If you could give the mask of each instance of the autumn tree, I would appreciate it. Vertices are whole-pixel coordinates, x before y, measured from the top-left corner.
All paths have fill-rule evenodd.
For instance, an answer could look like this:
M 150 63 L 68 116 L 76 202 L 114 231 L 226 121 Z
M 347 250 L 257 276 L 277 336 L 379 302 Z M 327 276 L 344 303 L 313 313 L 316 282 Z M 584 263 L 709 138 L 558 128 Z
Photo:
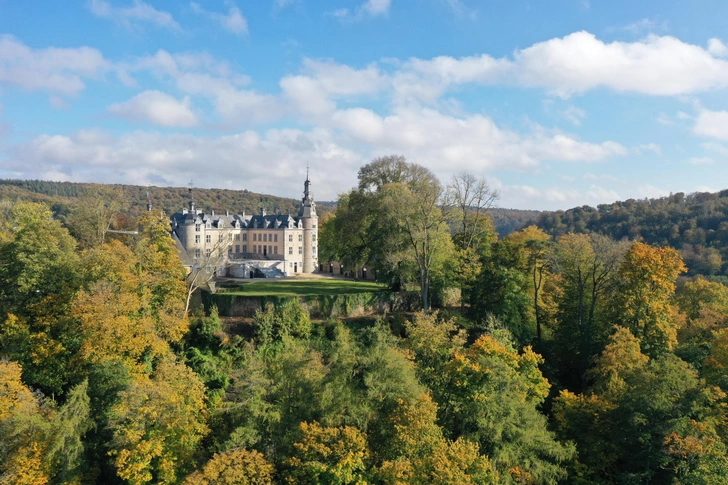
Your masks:
M 626 254 L 618 274 L 620 281 L 616 296 L 613 302 L 613 308 L 617 311 L 616 320 L 629 329 L 640 339 L 643 349 L 648 355 L 655 356 L 675 346 L 677 330 L 670 304 L 675 290 L 676 277 L 686 269 L 677 251 L 668 247 L 658 248 L 636 241 Z
M 294 456 L 287 460 L 286 464 L 288 469 L 287 478 L 288 483 L 295 484 L 303 484 L 314 483 L 325 485 L 363 485 L 367 484 L 369 453 L 365 434 L 355 428 L 347 426 L 337 427 L 323 427 L 317 422 L 307 423 L 303 421 L 300 425 L 301 438 L 294 446 L 296 451 Z
M 669 352 L 652 359 L 641 351 L 641 341 L 626 328 L 619 327 L 599 357 L 592 372 L 596 385 L 588 392 L 579 396 L 564 390 L 556 401 L 554 411 L 561 435 L 576 442 L 579 452 L 578 463 L 571 468 L 574 476 L 583 483 L 677 483 L 680 478 L 699 475 L 696 465 L 702 462 L 701 471 L 707 480 L 686 483 L 715 483 L 724 472 L 726 463 L 725 456 L 716 460 L 724 445 L 720 440 L 715 426 L 725 421 L 725 410 L 720 403 L 726 395 L 714 388 L 705 387 L 693 368 Z
M 259 451 L 237 448 L 220 453 L 217 453 L 206 463 L 202 469 L 191 474 L 184 480 L 183 485 L 273 485 L 274 468 Z
M 127 389 L 119 393 L 119 400 L 110 411 L 109 427 L 113 432 L 111 450 L 118 476 L 131 484 L 157 483 L 164 484 L 178 483 L 181 472 L 187 471 L 200 440 L 207 433 L 204 385 L 191 369 L 169 356 L 161 360 L 152 375 L 140 375 L 135 377 Z

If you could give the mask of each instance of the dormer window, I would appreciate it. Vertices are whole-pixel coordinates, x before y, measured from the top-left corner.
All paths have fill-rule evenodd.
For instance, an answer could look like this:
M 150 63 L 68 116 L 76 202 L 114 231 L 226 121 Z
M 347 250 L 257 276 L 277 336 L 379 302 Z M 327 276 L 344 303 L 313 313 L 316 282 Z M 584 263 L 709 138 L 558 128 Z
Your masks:
M 211 222 L 212 221 L 208 220 L 205 225 L 206 229 L 210 229 L 211 227 Z

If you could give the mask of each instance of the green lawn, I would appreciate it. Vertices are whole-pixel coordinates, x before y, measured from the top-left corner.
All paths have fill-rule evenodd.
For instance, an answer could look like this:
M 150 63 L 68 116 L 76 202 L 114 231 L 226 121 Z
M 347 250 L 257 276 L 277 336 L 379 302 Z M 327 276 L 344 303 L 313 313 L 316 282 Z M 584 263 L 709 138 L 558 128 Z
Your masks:
M 250 296 L 301 296 L 350 294 L 386 291 L 388 287 L 379 283 L 337 279 L 286 280 L 269 280 L 261 279 L 256 281 L 243 283 L 234 288 L 221 289 L 220 292 L 226 294 L 234 294 Z

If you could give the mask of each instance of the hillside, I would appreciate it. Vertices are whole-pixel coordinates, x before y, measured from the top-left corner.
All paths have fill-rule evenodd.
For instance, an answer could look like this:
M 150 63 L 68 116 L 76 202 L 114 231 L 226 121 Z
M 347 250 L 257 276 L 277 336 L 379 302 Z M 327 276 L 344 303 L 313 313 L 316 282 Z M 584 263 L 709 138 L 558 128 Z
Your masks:
M 533 210 L 525 210 L 502 208 L 492 208 L 488 211 L 488 215 L 492 221 L 496 231 L 500 238 L 504 237 L 515 231 L 521 229 L 536 219 L 545 212 Z
M 634 239 L 661 246 L 670 246 L 679 250 L 685 261 L 691 275 L 728 276 L 728 190 L 715 193 L 695 193 L 691 194 L 677 193 L 666 197 L 638 200 L 634 199 L 591 207 L 583 206 L 564 211 L 546 212 L 534 219 L 536 225 L 555 237 L 571 232 L 597 232 L 615 239 Z
M 256 193 L 246 190 L 208 189 L 194 188 L 193 193 L 197 207 L 207 210 L 255 213 L 262 208 L 271 211 L 279 210 L 283 213 L 296 214 L 300 200 Z M 63 212 L 65 207 L 73 204 L 87 193 L 95 184 L 30 180 L 0 180 L 0 198 L 14 200 L 21 199 L 48 203 L 53 206 L 56 213 Z M 124 195 L 125 212 L 134 217 L 146 209 L 148 192 L 155 208 L 160 208 L 170 214 L 180 210 L 188 205 L 189 197 L 187 188 L 125 185 L 116 184 L 110 186 L 120 189 Z M 320 215 L 329 211 L 334 203 L 318 202 Z

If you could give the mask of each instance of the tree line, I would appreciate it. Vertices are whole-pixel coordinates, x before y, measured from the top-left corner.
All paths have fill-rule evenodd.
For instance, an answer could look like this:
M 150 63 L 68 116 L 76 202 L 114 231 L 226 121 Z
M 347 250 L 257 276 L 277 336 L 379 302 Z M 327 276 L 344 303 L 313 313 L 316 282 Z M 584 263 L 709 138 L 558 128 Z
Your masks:
M 552 236 L 560 236 L 571 232 L 603 234 L 613 239 L 641 240 L 649 244 L 673 247 L 679 251 L 685 262 L 690 276 L 702 275 L 716 281 L 728 282 L 728 190 L 715 193 L 672 194 L 665 197 L 638 200 L 630 199 L 625 201 L 599 205 L 595 208 L 588 206 L 579 207 L 564 211 L 544 213 L 533 219 L 533 223 Z

